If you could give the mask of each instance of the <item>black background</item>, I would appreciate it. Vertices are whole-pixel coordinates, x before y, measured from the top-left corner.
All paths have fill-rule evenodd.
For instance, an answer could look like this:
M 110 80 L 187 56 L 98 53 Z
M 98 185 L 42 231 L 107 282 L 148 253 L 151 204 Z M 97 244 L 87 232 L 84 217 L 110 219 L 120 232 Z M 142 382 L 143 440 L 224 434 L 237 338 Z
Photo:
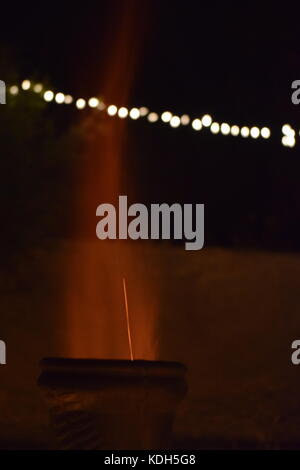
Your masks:
M 242 125 L 270 126 L 273 138 L 267 140 L 215 135 L 206 130 L 198 134 L 190 128 L 172 129 L 163 123 L 149 124 L 143 121 L 129 124 L 129 151 L 132 155 L 132 172 L 138 171 L 140 186 L 139 201 L 197 202 L 206 204 L 206 243 L 216 245 L 283 250 L 299 250 L 299 154 L 298 145 L 292 149 L 283 147 L 281 143 L 281 126 L 288 121 L 298 132 L 299 108 L 291 103 L 291 82 L 299 77 L 300 46 L 297 9 L 289 4 L 268 6 L 261 3 L 217 3 L 165 1 L 144 1 L 137 2 L 112 0 L 93 3 L 28 3 L 2 6 L 1 33 L 1 44 L 9 53 L 17 66 L 19 79 L 27 77 L 47 81 L 57 90 L 85 97 L 101 94 L 102 79 L 105 75 L 104 65 L 115 37 L 121 12 L 132 4 L 140 10 L 141 26 L 136 33 L 136 43 L 141 48 L 129 103 L 115 103 L 119 105 L 146 106 L 159 113 L 169 109 L 176 114 L 187 113 L 195 118 L 209 112 L 216 121 Z M 54 111 L 60 124 L 69 120 L 69 115 Z M 9 68 L 7 60 L 1 73 L 5 79 Z

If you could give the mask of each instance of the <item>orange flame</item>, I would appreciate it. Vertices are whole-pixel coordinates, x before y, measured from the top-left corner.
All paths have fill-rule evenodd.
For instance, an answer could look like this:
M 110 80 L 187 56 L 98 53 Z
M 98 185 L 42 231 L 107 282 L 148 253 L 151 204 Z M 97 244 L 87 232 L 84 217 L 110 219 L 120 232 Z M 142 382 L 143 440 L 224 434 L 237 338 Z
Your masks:
M 138 247 L 138 241 L 133 248 L 131 242 L 123 240 L 108 240 L 99 242 L 96 238 L 95 229 L 97 221 L 95 215 L 96 207 L 102 202 L 108 202 L 117 206 L 118 196 L 127 193 L 126 186 L 134 189 L 134 182 L 126 161 L 126 120 L 113 119 L 103 112 L 99 121 L 93 114 L 83 120 L 81 128 L 85 141 L 83 156 L 78 159 L 74 176 L 74 193 L 72 217 L 75 226 L 72 241 L 68 244 L 64 295 L 65 314 L 62 318 L 62 354 L 66 356 L 79 357 L 118 359 L 128 357 L 128 340 L 131 358 L 133 358 L 131 335 L 134 339 L 134 351 L 135 359 L 154 359 L 153 339 L 156 297 L 150 294 L 147 265 Z M 113 29 L 113 36 L 107 43 L 108 60 L 99 62 L 99 80 L 99 84 L 106 102 L 118 105 L 126 105 L 134 79 L 144 30 L 145 21 L 150 17 L 143 12 L 145 3 L 137 0 L 127 0 L 119 11 L 116 20 L 119 24 Z M 127 283 L 133 286 L 134 294 L 130 302 L 131 324 L 129 328 L 129 319 L 126 286 L 123 282 L 127 320 L 128 339 L 123 325 L 124 317 L 124 308 L 123 299 L 120 293 L 121 275 L 125 271 Z

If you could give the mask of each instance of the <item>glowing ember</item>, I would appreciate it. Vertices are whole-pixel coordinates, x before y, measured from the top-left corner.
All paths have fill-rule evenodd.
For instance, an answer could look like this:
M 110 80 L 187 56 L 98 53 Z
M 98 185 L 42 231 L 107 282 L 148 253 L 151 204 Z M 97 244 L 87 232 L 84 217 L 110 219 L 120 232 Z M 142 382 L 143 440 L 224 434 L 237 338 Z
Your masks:
M 123 279 L 123 286 L 124 296 L 126 315 L 127 328 L 129 347 L 131 360 L 133 361 L 133 352 L 131 336 L 130 325 L 129 318 L 128 301 L 127 297 L 126 282 L 124 277 Z

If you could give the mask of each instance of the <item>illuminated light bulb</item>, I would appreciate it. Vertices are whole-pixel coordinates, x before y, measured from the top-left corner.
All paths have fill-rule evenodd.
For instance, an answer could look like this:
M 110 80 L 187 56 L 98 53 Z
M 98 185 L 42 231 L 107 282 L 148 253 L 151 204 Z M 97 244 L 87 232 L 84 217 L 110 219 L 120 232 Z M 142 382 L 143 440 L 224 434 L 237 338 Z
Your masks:
M 128 109 L 126 107 L 122 107 L 120 108 L 119 108 L 118 112 L 118 116 L 122 119 L 127 117 L 128 115 Z
M 171 121 L 172 117 L 172 113 L 168 111 L 166 111 L 162 113 L 161 117 L 162 121 L 166 123 Z
M 31 83 L 29 80 L 24 80 L 21 85 L 22 89 L 24 90 L 28 90 L 30 89 Z
M 284 135 L 281 140 L 283 145 L 286 146 L 290 147 L 294 147 L 295 143 L 295 138 L 292 136 Z
M 205 127 L 209 127 L 211 125 L 212 121 L 212 117 L 209 115 L 207 114 L 203 116 L 201 120 L 202 121 L 202 125 Z
M 269 128 L 265 127 L 263 127 L 260 132 L 262 137 L 266 139 L 268 139 L 270 137 L 271 133 Z
M 159 118 L 158 114 L 154 112 L 151 112 L 148 116 L 148 121 L 154 123 L 152 122 L 156 122 Z
M 77 99 L 76 103 L 76 107 L 79 109 L 84 109 L 86 105 L 86 101 L 84 99 L 80 98 L 78 99 Z
M 146 107 L 142 107 L 138 110 L 140 111 L 140 116 L 143 117 L 145 116 L 149 113 L 149 109 Z
M 233 125 L 231 128 L 230 133 L 231 131 L 231 135 L 236 136 L 239 134 L 240 130 L 238 126 L 237 125 Z
M 66 95 L 64 99 L 65 104 L 71 104 L 73 101 L 73 97 L 70 95 Z
M 250 133 L 250 131 L 248 127 L 247 126 L 243 126 L 245 127 L 242 127 L 241 132 L 242 137 L 248 137 Z
M 99 100 L 97 98 L 93 97 L 89 99 L 88 104 L 91 108 L 96 108 L 98 106 L 99 102 Z
M 259 137 L 260 132 L 258 128 L 259 127 L 252 127 L 250 131 L 250 133 L 251 137 L 255 139 Z
M 295 130 L 290 127 L 291 128 L 286 128 L 284 133 L 285 135 L 295 137 Z
M 103 110 L 107 107 L 106 106 L 103 101 L 99 100 L 98 109 L 102 111 Z
M 230 128 L 229 124 L 225 123 L 222 123 L 221 126 L 221 133 L 224 135 L 228 135 L 230 132 Z
M 289 148 L 290 147 L 294 147 L 295 145 L 295 138 L 291 136 L 287 136 L 287 140 Z
M 288 135 L 289 134 L 291 130 L 291 126 L 288 124 L 286 124 L 282 126 L 282 132 L 286 135 Z
M 211 132 L 214 134 L 215 134 L 219 133 L 220 129 L 220 127 L 219 123 L 215 122 L 213 122 L 210 127 Z
M 10 94 L 15 95 L 17 95 L 19 91 L 19 90 L 18 86 L 14 85 L 12 86 L 11 86 L 9 90 Z
M 39 93 L 41 92 L 43 88 L 42 84 L 38 83 L 34 85 L 33 89 L 35 93 Z
M 189 116 L 185 114 L 186 115 L 182 115 L 180 119 L 182 125 L 184 125 L 184 126 L 189 124 L 190 122 L 190 118 Z
M 295 139 L 294 139 L 290 141 L 289 145 L 290 147 L 294 147 L 295 145 Z
M 52 101 L 54 97 L 54 93 L 51 91 L 49 90 L 45 92 L 43 96 L 45 101 L 47 102 L 51 102 Z
M 180 118 L 177 116 L 173 116 L 170 121 L 170 123 L 171 127 L 176 128 L 180 125 Z
M 193 129 L 198 131 L 201 130 L 202 126 L 202 123 L 200 119 L 194 119 L 192 123 L 192 125 Z
M 140 117 L 140 113 L 139 109 L 135 108 L 132 108 L 130 111 L 129 115 L 131 119 L 135 120 L 139 118 Z
M 55 99 L 56 103 L 60 104 L 64 103 L 65 99 L 65 97 L 63 93 L 57 93 L 55 97 Z
M 108 105 L 107 112 L 109 115 L 110 116 L 115 116 L 117 112 L 117 107 L 114 105 L 110 105 L 109 107 Z

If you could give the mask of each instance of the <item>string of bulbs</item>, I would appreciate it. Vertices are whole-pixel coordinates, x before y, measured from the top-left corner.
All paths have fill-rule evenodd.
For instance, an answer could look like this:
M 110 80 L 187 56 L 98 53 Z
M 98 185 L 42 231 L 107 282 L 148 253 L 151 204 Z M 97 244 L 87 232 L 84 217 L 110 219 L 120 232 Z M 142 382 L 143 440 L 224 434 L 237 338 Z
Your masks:
M 128 118 L 135 120 L 141 118 L 145 118 L 150 123 L 154 123 L 160 120 L 175 129 L 181 126 L 190 126 L 197 132 L 206 127 L 213 134 L 231 135 L 235 137 L 250 138 L 256 139 L 261 138 L 265 140 L 271 138 L 271 131 L 269 127 L 264 127 L 260 128 L 256 126 L 240 126 L 224 122 L 220 123 L 215 121 L 209 114 L 205 114 L 202 118 L 196 118 L 192 119 L 187 113 L 180 116 L 174 114 L 170 111 L 165 111 L 159 114 L 150 110 L 144 106 L 139 108 L 135 107 L 129 109 L 123 106 L 118 108 L 115 104 L 106 104 L 100 99 L 96 97 L 91 97 L 87 100 L 82 98 L 74 99 L 71 95 L 53 91 L 45 88 L 41 83 L 34 83 L 27 79 L 22 81 L 21 86 L 15 85 L 10 86 L 8 90 L 11 95 L 15 96 L 19 94 L 20 90 L 27 91 L 32 91 L 42 96 L 47 103 L 54 102 L 58 104 L 75 105 L 78 110 L 82 110 L 87 107 L 97 109 L 100 111 L 105 112 L 112 117 L 116 116 L 121 119 Z M 282 126 L 282 136 L 281 141 L 282 145 L 292 148 L 296 143 L 296 132 L 289 123 Z

